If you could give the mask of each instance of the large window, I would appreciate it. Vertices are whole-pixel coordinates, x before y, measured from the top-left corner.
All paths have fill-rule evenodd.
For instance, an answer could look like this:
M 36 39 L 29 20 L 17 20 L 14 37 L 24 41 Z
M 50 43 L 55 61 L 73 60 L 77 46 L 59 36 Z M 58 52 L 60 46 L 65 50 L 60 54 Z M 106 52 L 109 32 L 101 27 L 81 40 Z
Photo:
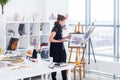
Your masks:
M 78 22 L 85 23 L 85 0 L 69 0 L 69 20 L 73 22 L 75 21 Z
M 102 24 L 102 25 L 106 24 L 110 25 L 108 24 L 113 24 L 114 16 L 114 0 L 91 0 L 91 19 L 94 20 L 96 19 L 96 23 L 98 24 Z
M 119 41 L 119 58 L 120 56 L 120 25 L 119 28 L 119 39 L 118 37 Z
M 118 12 L 119 16 L 119 25 L 120 25 L 120 0 L 119 2 L 119 6 L 118 4 L 119 8 L 118 10 L 119 10 Z
M 114 41 L 113 40 L 114 36 L 113 38 L 114 33 L 113 35 L 114 31 L 113 33 L 114 29 L 113 27 L 95 27 L 95 29 L 92 35 L 91 40 L 92 38 L 93 47 L 95 54 L 103 55 L 112 56 L 113 56 L 114 46 L 114 42 L 113 44 Z
M 120 46 L 120 2 L 119 0 L 79 0 L 73 1 L 75 0 L 69 0 L 69 19 L 73 21 L 76 21 L 76 24 L 79 20 L 81 22 L 79 23 L 85 22 L 85 25 L 89 25 L 90 24 L 95 20 L 96 20 L 95 23 L 95 30 L 94 30 L 91 38 L 92 40 L 94 50 L 95 54 L 101 55 L 104 56 L 112 56 L 112 58 L 115 58 L 117 54 L 117 58 L 118 57 L 118 52 L 119 54 L 120 56 L 120 47 L 119 48 L 119 53 L 117 48 L 116 50 L 116 46 L 118 48 L 118 43 L 119 45 Z M 118 29 L 116 28 L 117 26 L 115 25 L 119 25 L 119 34 L 117 33 Z M 76 25 L 72 25 L 72 26 L 69 26 L 72 27 L 71 29 L 69 30 L 73 31 L 73 26 L 75 26 Z M 118 20 L 119 17 L 119 22 Z M 118 40 L 119 38 L 119 41 L 116 40 Z M 118 4 L 119 2 L 119 6 Z M 70 23 L 72 24 L 72 22 Z
M 119 57 L 120 55 L 120 0 L 119 2 L 119 12 L 118 10 L 119 18 L 119 39 L 118 37 L 119 41 Z
M 114 56 L 114 25 L 113 27 L 114 23 L 114 0 L 91 0 L 91 21 L 97 20 L 96 21 L 95 23 L 96 27 L 95 29 L 92 37 L 93 43 L 95 54 L 104 55 L 110 56 Z

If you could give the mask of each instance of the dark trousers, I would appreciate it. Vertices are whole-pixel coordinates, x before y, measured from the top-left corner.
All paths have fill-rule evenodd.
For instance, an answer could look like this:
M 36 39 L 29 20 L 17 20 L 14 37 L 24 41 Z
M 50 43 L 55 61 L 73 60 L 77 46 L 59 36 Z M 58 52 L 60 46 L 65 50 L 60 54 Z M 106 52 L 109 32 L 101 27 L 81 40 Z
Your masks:
M 65 62 L 66 64 L 66 52 L 64 48 L 62 51 L 63 52 L 58 54 L 60 55 L 56 54 L 58 55 L 54 55 L 53 60 L 53 62 L 62 63 L 60 62 Z M 67 77 L 66 70 L 62 70 L 64 71 L 61 71 L 62 76 L 62 80 L 67 80 Z M 56 77 L 56 72 L 53 72 L 52 75 L 52 80 L 57 80 Z
M 61 71 L 62 76 L 62 80 L 67 80 L 67 77 L 66 70 L 62 70 L 64 71 Z M 52 80 L 57 80 L 56 77 L 56 72 L 53 72 L 52 75 Z

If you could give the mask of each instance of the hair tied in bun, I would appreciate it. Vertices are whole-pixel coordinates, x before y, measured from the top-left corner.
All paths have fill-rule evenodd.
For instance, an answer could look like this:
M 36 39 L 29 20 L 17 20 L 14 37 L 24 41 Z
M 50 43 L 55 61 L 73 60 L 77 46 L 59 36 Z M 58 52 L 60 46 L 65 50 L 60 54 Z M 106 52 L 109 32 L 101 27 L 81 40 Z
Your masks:
M 66 19 L 65 16 L 58 14 L 57 21 L 59 21 L 57 22 L 62 21 Z
M 58 18 L 59 17 L 62 15 L 58 14 Z

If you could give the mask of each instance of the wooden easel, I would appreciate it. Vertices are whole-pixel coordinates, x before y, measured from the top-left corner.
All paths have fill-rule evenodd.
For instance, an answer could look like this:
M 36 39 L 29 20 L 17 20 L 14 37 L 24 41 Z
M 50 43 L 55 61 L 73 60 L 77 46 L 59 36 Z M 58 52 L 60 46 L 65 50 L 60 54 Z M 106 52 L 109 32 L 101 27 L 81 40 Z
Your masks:
M 76 69 L 79 68 L 80 80 L 82 80 L 82 72 L 83 74 L 84 79 L 85 77 L 85 63 L 86 65 L 85 61 L 84 56 L 86 45 L 86 43 L 84 47 L 69 47 L 70 49 L 70 54 L 69 58 L 68 63 L 74 63 L 75 64 L 74 71 L 74 80 L 76 80 Z M 74 33 L 79 33 L 83 34 L 84 33 L 83 26 L 80 26 L 80 23 L 78 23 L 78 26 L 75 26 Z M 70 59 L 71 61 L 72 53 L 73 49 L 76 49 L 76 58 L 75 62 L 71 62 Z M 82 56 L 80 61 L 79 59 L 81 51 L 80 53 L 80 51 L 82 48 Z M 78 64 L 76 64 L 77 61 L 81 62 Z
M 78 58 L 80 55 L 80 50 L 82 49 L 84 53 L 84 47 L 69 47 L 70 49 L 70 54 L 69 58 L 68 63 L 76 63 L 76 62 L 77 60 L 78 62 Z M 84 33 L 83 26 L 80 26 L 80 23 L 78 23 L 78 26 L 75 26 L 74 33 L 79 33 L 83 34 Z M 73 62 L 70 61 L 72 56 L 73 49 L 76 49 L 76 61 L 75 62 Z

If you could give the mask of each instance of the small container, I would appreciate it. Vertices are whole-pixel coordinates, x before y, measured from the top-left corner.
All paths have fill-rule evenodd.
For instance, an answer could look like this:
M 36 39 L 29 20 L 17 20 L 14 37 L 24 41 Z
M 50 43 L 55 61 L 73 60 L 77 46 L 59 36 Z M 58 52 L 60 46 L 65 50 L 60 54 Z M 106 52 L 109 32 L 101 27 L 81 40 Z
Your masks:
M 39 53 L 37 55 L 37 61 L 40 62 L 41 62 L 41 57 Z

